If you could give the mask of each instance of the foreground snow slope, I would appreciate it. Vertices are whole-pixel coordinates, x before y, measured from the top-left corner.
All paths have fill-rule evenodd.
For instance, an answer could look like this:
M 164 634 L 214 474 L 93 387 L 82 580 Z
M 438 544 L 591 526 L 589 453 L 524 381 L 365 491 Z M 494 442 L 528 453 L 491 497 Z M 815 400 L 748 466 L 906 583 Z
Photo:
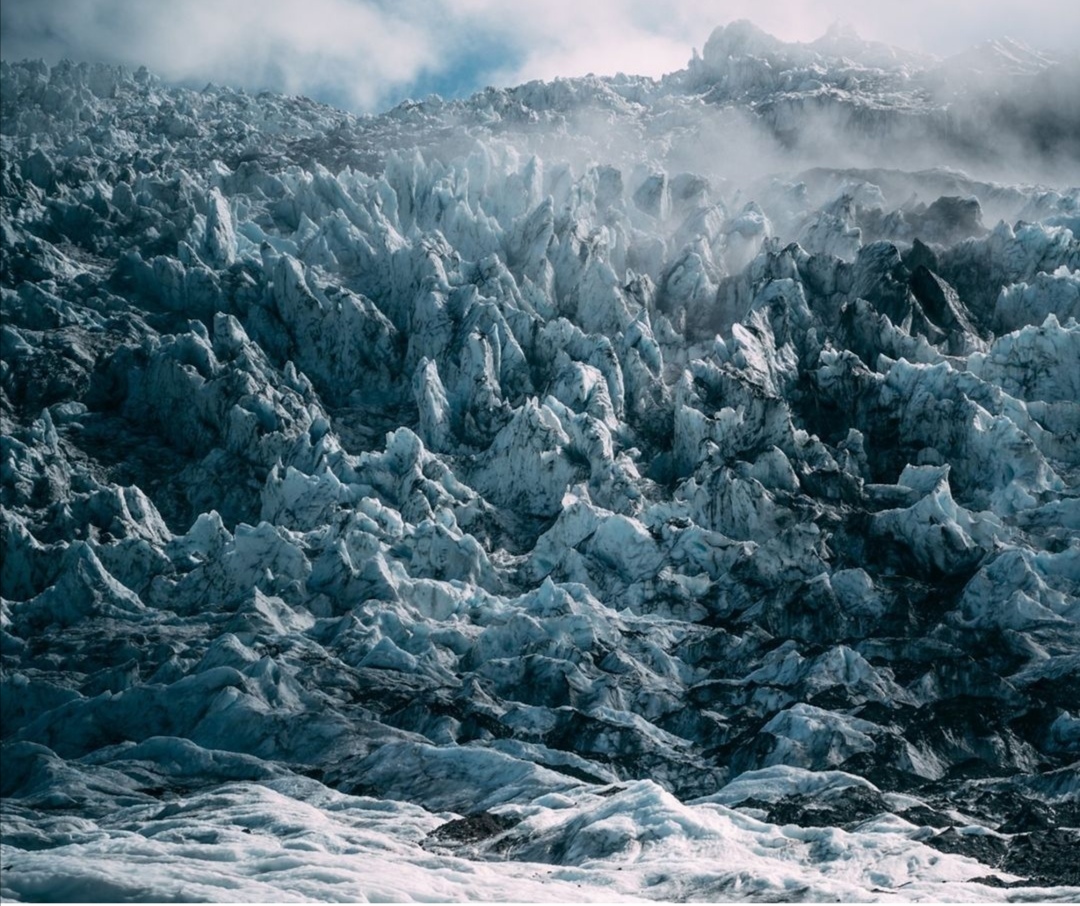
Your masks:
M 717 31 L 687 69 L 658 81 L 622 77 L 536 83 L 451 103 L 434 98 L 361 120 L 299 98 L 166 88 L 151 75 L 83 65 L 2 64 L 2 696 L 3 895 L 12 899 L 305 899 L 1075 899 L 1080 698 L 1080 191 L 1059 176 L 1077 162 L 1069 69 L 1005 42 L 939 64 L 837 31 L 810 45 L 785 45 L 742 22 Z M 998 181 L 924 164 L 946 160 Z

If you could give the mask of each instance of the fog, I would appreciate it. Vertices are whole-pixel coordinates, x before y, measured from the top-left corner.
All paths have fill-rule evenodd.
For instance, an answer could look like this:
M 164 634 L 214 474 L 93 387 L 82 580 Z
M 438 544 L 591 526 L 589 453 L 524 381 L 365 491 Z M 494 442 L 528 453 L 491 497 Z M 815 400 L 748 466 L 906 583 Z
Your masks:
M 1080 9 L 1066 3 L 1032 3 L 1021 16 L 1010 4 L 958 2 L 940 9 L 922 0 L 891 7 L 838 0 L 812 5 L 785 0 L 759 8 L 745 2 L 684 2 L 661 7 L 636 0 L 602 0 L 587 5 L 551 0 L 542 6 L 481 0 L 309 0 L 301 6 L 293 0 L 231 0 L 225 8 L 205 0 L 184 0 L 167 6 L 130 0 L 6 0 L 2 9 L 3 58 L 42 57 L 52 64 L 62 58 L 147 66 L 169 81 L 200 88 L 208 82 L 305 95 L 355 112 L 382 111 L 410 96 L 464 96 L 487 85 L 515 86 L 537 78 L 623 72 L 651 76 L 687 69 L 691 94 L 731 75 L 700 68 L 714 27 L 737 15 L 750 14 L 757 26 L 784 42 L 813 42 L 840 19 L 866 39 L 917 49 L 910 62 L 914 88 L 903 74 L 882 89 L 902 97 L 898 108 L 836 102 L 836 91 L 783 98 L 756 109 L 699 101 L 651 107 L 646 114 L 616 115 L 594 100 L 566 105 L 527 88 L 516 97 L 540 114 L 536 123 L 500 126 L 516 152 L 569 163 L 578 174 L 599 160 L 619 167 L 634 181 L 654 170 L 702 174 L 710 180 L 717 197 L 730 205 L 765 196 L 815 168 L 913 171 L 952 168 L 964 174 L 953 191 L 979 194 L 985 205 L 995 203 L 974 181 L 1075 187 L 1080 169 L 1080 68 L 1064 53 L 1062 66 L 1018 79 L 979 68 L 978 56 L 941 66 L 941 55 L 955 53 L 993 36 L 1010 34 L 1045 49 L 1080 31 Z M 414 139 L 448 161 L 484 135 L 486 127 L 466 111 L 441 148 L 419 130 Z M 766 70 L 806 69 L 806 47 L 786 45 Z M 384 140 L 363 128 L 353 139 L 377 165 Z M 923 194 L 917 181 L 893 180 L 893 206 Z M 919 108 L 920 94 L 934 103 Z M 459 115 L 443 111 L 444 124 Z
M 1022 5 L 1000 2 L 910 0 L 902 4 L 870 4 L 854 0 L 753 2 L 690 0 L 661 4 L 638 0 L 548 0 L 544 4 L 495 0 L 296 0 L 177 0 L 168 4 L 129 0 L 6 0 L 0 7 L 0 51 L 5 59 L 42 58 L 52 64 L 63 58 L 147 66 L 167 79 L 200 87 L 208 81 L 300 94 L 360 112 L 373 112 L 431 92 L 459 98 L 487 85 L 508 86 L 530 79 L 623 72 L 655 76 L 684 67 L 694 47 L 701 47 L 714 27 L 745 16 L 784 41 L 809 41 L 821 35 L 832 22 L 842 18 L 866 37 L 942 56 L 1005 34 L 1038 47 L 1069 55 L 1080 28 L 1080 5 L 1062 0 L 1035 0 Z

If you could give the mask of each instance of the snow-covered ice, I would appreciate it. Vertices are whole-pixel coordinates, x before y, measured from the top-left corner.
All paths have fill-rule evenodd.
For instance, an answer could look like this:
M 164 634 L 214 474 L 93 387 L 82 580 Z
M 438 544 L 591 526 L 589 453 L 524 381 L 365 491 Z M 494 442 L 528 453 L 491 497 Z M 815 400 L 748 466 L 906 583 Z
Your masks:
M 0 893 L 10 901 L 81 900 L 1076 900 L 1080 743 L 1080 204 L 1075 147 L 1042 128 L 1048 111 L 1068 125 L 1071 66 L 1005 39 L 942 62 L 833 29 L 816 43 L 786 44 L 743 22 L 717 29 L 686 69 L 660 79 L 584 77 L 407 104 L 360 118 L 297 97 L 169 87 L 149 73 L 82 64 L 0 63 L 0 291 L 2 822 Z

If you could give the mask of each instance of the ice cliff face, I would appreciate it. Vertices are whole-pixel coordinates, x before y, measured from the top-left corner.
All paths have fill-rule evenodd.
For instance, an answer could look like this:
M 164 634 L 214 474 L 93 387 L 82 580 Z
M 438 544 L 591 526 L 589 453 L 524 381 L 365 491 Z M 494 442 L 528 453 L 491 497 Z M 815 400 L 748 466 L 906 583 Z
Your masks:
M 2 64 L 2 468 L 3 894 L 14 899 L 55 898 L 584 898 L 1006 898 L 1011 885 L 1042 887 L 1039 897 L 1075 897 L 1080 728 L 1080 189 L 1052 176 L 1077 157 L 1071 73 L 1013 44 L 990 45 L 943 65 L 835 30 L 813 45 L 785 45 L 739 22 L 716 32 L 686 70 L 662 79 L 577 79 L 411 105 L 360 120 L 300 98 L 167 88 L 147 73 L 80 65 Z M 920 169 L 923 154 L 1002 174 L 1019 148 L 1033 171 L 1018 183 L 977 181 L 954 169 Z M 988 72 L 1004 87 L 989 101 L 974 74 Z

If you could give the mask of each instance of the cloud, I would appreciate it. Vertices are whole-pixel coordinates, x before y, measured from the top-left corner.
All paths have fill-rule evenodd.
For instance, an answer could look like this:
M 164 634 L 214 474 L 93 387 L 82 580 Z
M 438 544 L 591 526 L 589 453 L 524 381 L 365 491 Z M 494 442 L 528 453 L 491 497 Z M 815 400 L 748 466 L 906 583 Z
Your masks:
M 714 26 L 745 17 L 784 40 L 813 40 L 835 19 L 844 18 L 866 37 L 941 54 L 954 52 L 979 41 L 1008 34 L 1038 46 L 1066 49 L 1069 37 L 1080 33 L 1080 5 L 1060 0 L 1031 0 L 1022 7 L 997 0 L 910 0 L 903 4 L 869 4 L 861 0 L 774 0 L 766 4 L 756 0 L 543 0 L 271 0 L 173 0 L 167 4 L 142 0 L 5 0 L 0 7 L 0 43 L 5 58 L 41 57 L 52 63 L 63 57 L 147 66 L 167 79 L 196 84 L 215 81 L 257 90 L 264 88 L 308 95 L 357 110 L 370 111 L 432 91 L 459 96 L 489 84 L 510 85 L 532 78 L 625 72 L 657 76 L 684 66 L 693 46 L 702 47 Z
M 346 105 L 365 110 L 385 102 L 387 94 L 409 84 L 438 59 L 433 30 L 422 16 L 410 14 L 411 8 L 428 4 L 406 3 L 387 6 L 348 0 L 176 0 L 167 4 L 138 0 L 5 0 L 1 11 L 4 57 L 42 57 L 51 63 L 63 57 L 147 66 L 166 79 L 197 82 L 218 81 L 254 89 L 269 88 L 290 93 L 329 94 Z

